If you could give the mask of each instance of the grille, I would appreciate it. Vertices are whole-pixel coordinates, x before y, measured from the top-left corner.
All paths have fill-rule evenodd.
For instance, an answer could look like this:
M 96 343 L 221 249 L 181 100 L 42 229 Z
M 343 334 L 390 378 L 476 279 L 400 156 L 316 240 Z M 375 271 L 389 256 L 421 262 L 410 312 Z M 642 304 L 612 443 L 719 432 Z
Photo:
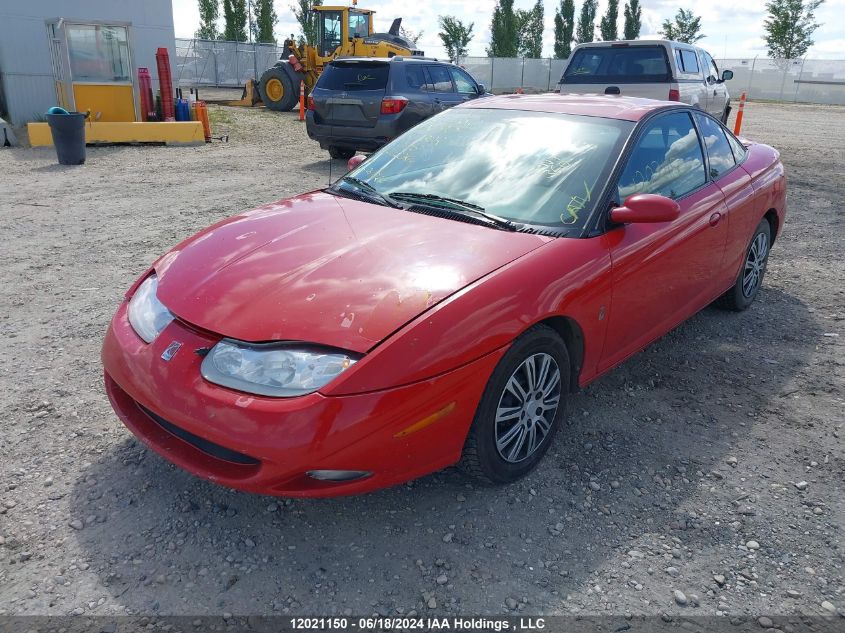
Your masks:
M 190 444 L 199 450 L 215 458 L 232 463 L 244 465 L 258 465 L 260 462 L 256 459 L 244 454 L 236 452 L 195 435 L 169 422 L 160 416 L 139 404 L 139 408 L 153 421 L 170 434 Z

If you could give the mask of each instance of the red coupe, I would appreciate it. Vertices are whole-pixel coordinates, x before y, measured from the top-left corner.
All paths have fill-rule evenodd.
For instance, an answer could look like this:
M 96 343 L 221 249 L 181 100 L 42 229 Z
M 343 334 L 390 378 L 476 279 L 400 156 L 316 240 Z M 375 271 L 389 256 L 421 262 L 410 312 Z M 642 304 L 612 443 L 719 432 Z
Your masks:
M 195 474 L 233 488 L 274 495 L 321 496 L 360 493 L 403 482 L 460 462 L 469 473 L 487 482 L 510 483 L 534 469 L 564 422 L 567 397 L 714 301 L 732 310 L 745 310 L 759 293 L 772 243 L 784 224 L 786 184 L 777 150 L 737 139 L 709 114 L 681 105 L 616 96 L 513 95 L 477 100 L 428 119 L 366 159 L 352 158 L 350 172 L 328 188 L 267 205 L 223 221 L 178 245 L 160 259 L 128 291 L 107 332 L 102 353 L 106 389 L 117 414 L 133 433 L 165 458 Z

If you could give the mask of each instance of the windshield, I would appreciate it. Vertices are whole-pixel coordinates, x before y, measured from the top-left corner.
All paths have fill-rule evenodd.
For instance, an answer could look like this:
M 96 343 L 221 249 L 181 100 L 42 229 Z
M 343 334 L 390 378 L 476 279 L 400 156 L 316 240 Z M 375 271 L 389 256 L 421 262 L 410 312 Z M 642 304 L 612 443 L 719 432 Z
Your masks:
M 604 47 L 586 47 L 575 51 L 562 79 L 562 83 L 654 83 L 669 82 L 670 72 L 666 55 L 662 46 L 611 46 Z
M 349 174 L 367 183 L 383 195 L 417 193 L 458 200 L 477 206 L 489 213 L 521 223 L 558 227 L 582 228 L 589 215 L 625 140 L 635 125 L 630 122 L 601 118 L 538 112 L 472 108 L 450 110 L 421 123 L 381 149 Z

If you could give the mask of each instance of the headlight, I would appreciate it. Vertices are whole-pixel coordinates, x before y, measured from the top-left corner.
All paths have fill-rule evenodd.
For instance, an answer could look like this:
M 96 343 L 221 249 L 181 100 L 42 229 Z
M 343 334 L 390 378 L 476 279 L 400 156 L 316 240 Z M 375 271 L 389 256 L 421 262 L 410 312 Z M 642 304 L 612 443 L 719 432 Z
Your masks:
M 250 344 L 224 339 L 215 345 L 203 361 L 201 371 L 204 378 L 212 383 L 253 394 L 276 397 L 290 397 L 312 393 L 328 383 L 356 362 L 359 357 L 338 351 L 322 349 L 318 347 L 288 343 L 280 344 Z
M 152 342 L 163 329 L 174 319 L 174 315 L 159 301 L 156 295 L 157 287 L 157 278 L 154 274 L 141 283 L 130 300 L 128 311 L 128 316 L 130 323 L 137 334 L 147 343 Z

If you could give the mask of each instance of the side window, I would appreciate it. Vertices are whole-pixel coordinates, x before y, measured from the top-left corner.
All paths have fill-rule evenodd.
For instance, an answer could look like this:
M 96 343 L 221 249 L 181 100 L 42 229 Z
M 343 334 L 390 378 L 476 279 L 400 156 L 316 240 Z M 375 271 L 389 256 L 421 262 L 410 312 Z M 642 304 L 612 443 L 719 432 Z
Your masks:
M 684 73 L 697 74 L 700 72 L 697 56 L 694 51 L 682 49 L 680 51 Z
M 703 141 L 709 159 L 710 177 L 715 179 L 734 167 L 736 163 L 729 143 L 725 133 L 720 124 L 710 117 L 696 112 L 694 115 L 700 128 Z
M 468 74 L 462 70 L 454 67 L 450 67 L 451 75 L 457 88 L 457 93 L 468 94 L 477 94 L 476 84 Z
M 710 83 L 717 81 L 719 77 L 718 69 L 713 59 L 708 53 L 704 52 L 703 56 L 705 64 L 705 74 L 707 78 Z
M 734 158 L 737 163 L 741 163 L 743 160 L 748 150 L 731 134 L 729 133 L 726 135 L 733 151 Z
M 411 89 L 424 91 L 428 90 L 426 78 L 423 66 L 416 64 L 410 64 L 405 66 L 404 65 L 407 85 Z
M 354 13 L 349 13 L 349 37 L 362 38 L 369 36 L 369 23 L 368 16 Z
M 429 73 L 435 92 L 454 92 L 451 76 L 447 68 L 443 66 L 429 66 L 428 69 Z
M 635 145 L 618 183 L 618 199 L 622 202 L 631 195 L 642 193 L 651 193 L 677 199 L 705 184 L 706 180 L 703 154 L 697 133 L 689 114 L 685 112 L 676 112 L 661 116 L 649 123 Z

